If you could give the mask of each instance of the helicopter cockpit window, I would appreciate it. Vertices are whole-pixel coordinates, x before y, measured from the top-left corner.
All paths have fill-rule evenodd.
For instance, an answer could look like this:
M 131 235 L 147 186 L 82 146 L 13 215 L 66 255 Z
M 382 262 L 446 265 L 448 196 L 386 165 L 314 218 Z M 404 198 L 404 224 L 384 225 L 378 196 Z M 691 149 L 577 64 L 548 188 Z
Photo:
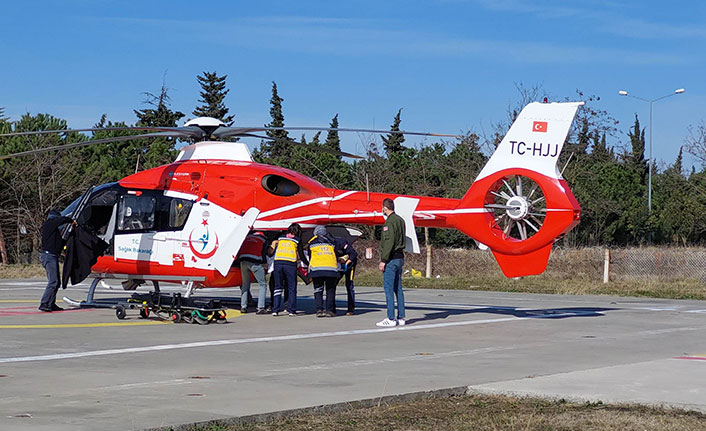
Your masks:
M 185 224 L 192 207 L 193 203 L 192 201 L 183 199 L 175 199 L 177 198 L 171 200 L 170 204 L 169 215 L 169 227 L 173 229 L 181 229 Z
M 155 225 L 156 198 L 154 196 L 142 195 L 123 195 L 121 199 L 119 207 L 117 229 L 119 231 L 130 231 L 153 230 Z
M 271 174 L 263 177 L 261 184 L 266 191 L 279 196 L 292 196 L 300 192 L 300 187 L 293 181 L 278 175 Z

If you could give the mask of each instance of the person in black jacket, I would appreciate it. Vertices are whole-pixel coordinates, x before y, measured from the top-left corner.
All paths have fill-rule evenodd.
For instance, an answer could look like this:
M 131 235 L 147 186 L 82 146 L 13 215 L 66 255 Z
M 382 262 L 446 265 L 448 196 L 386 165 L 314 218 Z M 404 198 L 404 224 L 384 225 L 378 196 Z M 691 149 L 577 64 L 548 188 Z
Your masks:
M 41 228 L 42 236 L 42 249 L 40 257 L 40 261 L 46 272 L 48 280 L 47 285 L 41 299 L 39 310 L 45 312 L 60 311 L 64 310 L 56 304 L 56 296 L 60 284 L 59 273 L 59 257 L 64 245 L 64 241 L 61 236 L 60 226 L 67 223 L 75 223 L 71 218 L 63 216 L 56 210 L 51 210 L 47 220 L 43 223 Z
M 339 264 L 339 278 L 345 278 L 345 284 L 347 292 L 347 311 L 346 315 L 350 316 L 355 314 L 355 297 L 354 282 L 355 270 L 357 263 L 358 254 L 351 244 L 344 238 L 334 237 L 334 243 L 335 251 Z

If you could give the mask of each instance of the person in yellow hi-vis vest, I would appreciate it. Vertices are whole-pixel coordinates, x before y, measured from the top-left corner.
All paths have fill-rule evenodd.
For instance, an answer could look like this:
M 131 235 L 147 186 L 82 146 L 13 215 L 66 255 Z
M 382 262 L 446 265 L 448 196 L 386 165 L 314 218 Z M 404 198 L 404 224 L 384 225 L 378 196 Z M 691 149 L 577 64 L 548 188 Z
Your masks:
M 273 275 L 275 279 L 275 285 L 272 315 L 277 316 L 284 312 L 284 303 L 282 295 L 285 288 L 288 290 L 288 298 L 286 310 L 290 316 L 296 316 L 297 288 L 297 260 L 299 259 L 308 264 L 307 258 L 303 254 L 300 247 L 301 229 L 300 224 L 294 223 L 289 226 L 286 234 L 279 237 L 279 239 L 273 242 L 270 247 L 274 249 L 274 268 Z
M 335 252 L 334 239 L 328 235 L 326 228 L 323 226 L 317 226 L 314 230 L 314 235 L 305 247 L 309 252 L 310 257 L 308 274 L 311 276 L 314 288 L 314 298 L 317 317 L 335 317 L 335 296 L 336 286 L 338 282 L 338 259 Z M 326 299 L 325 310 L 323 303 L 323 295 L 324 287 L 326 292 Z

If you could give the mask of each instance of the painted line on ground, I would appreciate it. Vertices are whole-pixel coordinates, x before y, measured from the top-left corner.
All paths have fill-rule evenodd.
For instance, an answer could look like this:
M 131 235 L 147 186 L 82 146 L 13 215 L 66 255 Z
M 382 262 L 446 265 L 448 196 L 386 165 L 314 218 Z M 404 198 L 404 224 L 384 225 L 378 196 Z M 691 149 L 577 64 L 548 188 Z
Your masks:
M 29 309 L 33 311 L 22 311 L 4 308 L 0 308 L 0 317 L 3 317 L 19 315 L 46 315 L 46 312 L 35 309 L 35 307 L 20 307 L 24 309 Z M 94 309 L 65 309 L 60 312 L 62 313 L 66 313 L 87 312 L 94 311 Z M 57 310 L 54 314 L 55 313 L 60 313 Z
M 108 327 L 135 326 L 156 325 L 171 324 L 174 322 L 168 321 L 159 321 L 145 320 L 147 321 L 123 322 L 88 323 L 76 324 L 42 324 L 20 325 L 0 325 L 0 329 L 44 329 L 51 328 L 55 329 L 60 328 L 85 328 Z
M 0 358 L 0 363 L 8 363 L 70 359 L 100 356 L 173 350 L 192 348 L 220 346 L 279 341 L 287 341 L 344 336 L 377 334 L 398 331 L 413 331 L 451 327 L 508 322 L 519 322 L 534 319 L 542 319 L 541 315 L 530 317 L 513 317 L 442 323 L 413 325 L 400 327 L 354 330 L 275 336 L 238 339 L 229 339 L 175 344 L 157 345 L 130 348 L 114 349 L 58 354 L 33 356 Z M 575 316 L 579 313 L 566 313 L 566 317 Z M 554 318 L 561 315 L 552 315 Z

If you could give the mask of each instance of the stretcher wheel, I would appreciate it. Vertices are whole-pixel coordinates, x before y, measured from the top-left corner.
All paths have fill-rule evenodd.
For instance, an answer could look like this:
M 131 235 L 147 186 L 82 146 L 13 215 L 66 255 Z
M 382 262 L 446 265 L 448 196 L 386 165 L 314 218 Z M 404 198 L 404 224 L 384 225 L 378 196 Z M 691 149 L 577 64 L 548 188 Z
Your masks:
M 121 320 L 125 319 L 126 315 L 126 313 L 125 309 L 122 305 L 118 305 L 116 308 L 115 313 L 116 311 L 116 317 L 120 320 Z
M 227 316 L 225 311 L 221 310 L 222 311 L 217 311 L 214 316 L 215 322 L 218 323 L 227 323 L 227 319 L 226 318 Z
M 201 325 L 206 325 L 208 324 L 210 319 L 207 317 L 202 316 L 200 312 L 196 310 L 194 310 L 192 314 L 192 316 L 195 322 Z
M 148 319 L 150 313 L 149 310 L 150 309 L 142 308 L 139 313 L 140 318 L 144 319 Z

